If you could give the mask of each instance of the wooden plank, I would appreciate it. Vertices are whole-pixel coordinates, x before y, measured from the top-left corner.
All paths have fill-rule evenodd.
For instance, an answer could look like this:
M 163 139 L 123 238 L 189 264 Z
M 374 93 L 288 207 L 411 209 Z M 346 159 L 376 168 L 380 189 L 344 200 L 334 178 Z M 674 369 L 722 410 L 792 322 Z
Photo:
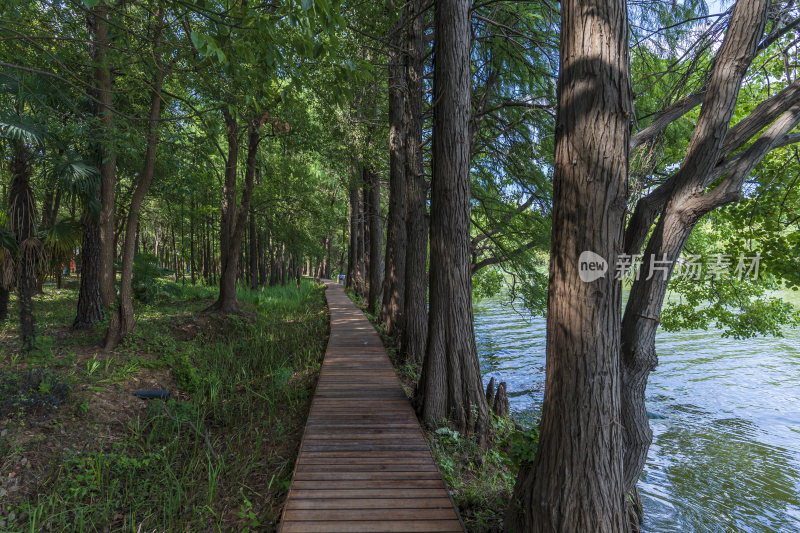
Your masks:
M 286 533 L 304 532 L 309 533 L 323 532 L 330 533 L 380 533 L 401 532 L 405 533 L 420 532 L 455 532 L 464 530 L 458 520 L 430 520 L 422 521 L 400 520 L 394 521 L 383 520 L 379 521 L 289 521 L 282 527 L 282 531 Z
M 284 514 L 284 520 L 313 521 L 327 520 L 332 521 L 339 521 L 390 520 L 458 520 L 451 506 L 447 508 L 407 509 L 394 509 L 390 507 L 377 509 L 289 509 Z
M 293 498 L 287 503 L 286 510 L 307 509 L 311 510 L 332 509 L 342 509 L 346 510 L 361 509 L 411 509 L 418 510 L 432 508 L 442 508 L 453 509 L 451 500 L 446 497 L 431 497 L 425 498 L 381 499 L 382 498 L 362 499 L 338 498 L 323 499 L 309 499 Z
M 366 457 L 360 454 L 354 457 L 329 457 L 331 456 L 318 457 L 310 453 L 302 454 L 302 461 L 298 461 L 298 467 L 302 465 L 329 465 L 333 466 L 348 465 L 404 465 L 429 464 L 435 466 L 431 460 L 431 454 L 420 454 L 416 456 L 396 457 L 398 456 L 382 457 Z
M 410 489 L 398 488 L 376 489 L 321 489 L 317 490 L 307 489 L 299 489 L 291 488 L 289 498 L 314 499 L 342 498 L 357 499 L 371 499 L 376 498 L 383 499 L 388 498 L 392 499 L 411 498 L 440 497 L 446 495 L 441 488 L 422 488 Z
M 295 472 L 294 480 L 313 481 L 350 480 L 369 480 L 374 481 L 385 480 L 412 479 L 441 480 L 439 473 L 435 471 L 421 472 L 416 472 L 404 470 L 398 471 L 343 471 L 314 472 L 302 471 Z
M 352 489 L 379 489 L 383 490 L 396 489 L 432 489 L 443 487 L 443 483 L 440 477 L 439 479 L 415 479 L 363 480 L 326 480 L 325 482 L 314 480 L 293 479 L 291 484 L 293 489 L 300 490 L 304 489 L 313 490 Z
M 374 450 L 367 454 L 362 451 L 351 451 L 347 450 L 333 451 L 316 451 L 302 450 L 299 458 L 305 460 L 310 457 L 323 459 L 340 458 L 373 458 L 377 459 L 398 458 L 422 458 L 428 460 L 432 460 L 432 456 L 429 450 L 420 451 L 416 450 Z
M 407 463 L 387 464 L 374 463 L 362 464 L 318 464 L 309 463 L 299 464 L 296 470 L 295 475 L 303 473 L 344 472 L 355 475 L 362 472 L 373 474 L 383 472 L 430 472 L 439 475 L 436 467 L 427 462 L 413 463 Z

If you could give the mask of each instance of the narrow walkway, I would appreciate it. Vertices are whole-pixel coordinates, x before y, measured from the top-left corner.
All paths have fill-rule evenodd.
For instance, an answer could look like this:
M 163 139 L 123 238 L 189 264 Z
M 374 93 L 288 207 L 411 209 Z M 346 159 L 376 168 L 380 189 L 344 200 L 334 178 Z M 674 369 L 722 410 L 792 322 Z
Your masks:
M 306 532 L 420 532 L 463 531 L 463 527 L 442 480 L 422 431 L 385 351 L 380 338 L 364 315 L 351 301 L 338 284 L 326 280 L 331 326 L 330 337 L 279 530 L 283 533 Z

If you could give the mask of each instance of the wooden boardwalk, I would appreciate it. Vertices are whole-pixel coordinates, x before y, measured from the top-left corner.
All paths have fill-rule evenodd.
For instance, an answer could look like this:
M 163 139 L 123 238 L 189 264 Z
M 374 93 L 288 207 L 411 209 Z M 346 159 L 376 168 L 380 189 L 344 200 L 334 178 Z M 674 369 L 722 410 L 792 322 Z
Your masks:
M 386 354 L 380 338 L 364 315 L 351 301 L 338 284 L 326 281 L 331 325 L 330 338 L 306 426 L 279 531 L 284 533 L 303 532 L 416 532 L 465 531 L 446 489 L 415 415 Z

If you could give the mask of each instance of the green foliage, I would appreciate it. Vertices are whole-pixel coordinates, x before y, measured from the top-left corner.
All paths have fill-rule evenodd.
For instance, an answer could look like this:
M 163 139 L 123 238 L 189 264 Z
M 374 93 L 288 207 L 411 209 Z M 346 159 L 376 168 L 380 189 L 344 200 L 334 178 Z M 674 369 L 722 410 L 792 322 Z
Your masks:
M 132 287 L 133 296 L 140 301 L 147 303 L 152 302 L 160 298 L 169 298 L 178 296 L 180 293 L 180 288 L 168 281 L 161 279 L 171 272 L 166 269 L 158 266 L 158 259 L 154 256 L 150 254 L 136 254 L 134 258 L 133 270 Z
M 165 356 L 175 378 L 179 388 L 189 394 L 193 394 L 202 386 L 202 379 L 188 352 L 184 350 L 174 353 L 167 352 Z
M 509 450 L 508 455 L 512 462 L 516 465 L 531 464 L 534 460 L 538 445 L 539 434 L 537 428 L 530 428 L 526 430 L 516 430 L 511 433 Z
M 668 297 L 661 314 L 661 326 L 667 331 L 676 331 L 682 329 L 706 329 L 713 327 L 722 330 L 722 336 L 744 339 L 760 335 L 770 335 L 781 336 L 784 328 L 800 325 L 800 309 L 769 293 L 783 288 L 782 277 L 773 274 L 783 268 L 769 263 L 782 260 L 774 255 L 760 257 L 758 277 L 754 278 L 754 271 L 748 275 L 735 275 L 739 260 L 756 256 L 758 250 L 752 249 L 754 241 L 742 238 L 742 227 L 729 222 L 730 218 L 737 215 L 739 209 L 714 213 L 696 227 L 686 246 L 702 269 L 698 280 L 696 275 L 675 275 L 670 282 Z M 730 262 L 730 268 L 720 275 L 712 275 L 713 267 L 721 261 Z M 748 268 L 753 260 L 747 260 Z
M 480 448 L 473 435 L 463 435 L 445 425 L 428 435 L 434 458 L 470 531 L 488 531 L 500 526 L 513 490 L 515 479 L 520 465 L 533 460 L 538 442 L 538 431 L 534 428 L 520 430 L 511 418 L 500 419 L 493 416 L 492 441 L 487 448 Z
M 474 300 L 479 300 L 492 297 L 501 292 L 505 285 L 505 277 L 499 270 L 491 268 L 487 268 L 481 270 L 474 274 L 472 279 L 473 285 L 473 290 L 472 294 Z

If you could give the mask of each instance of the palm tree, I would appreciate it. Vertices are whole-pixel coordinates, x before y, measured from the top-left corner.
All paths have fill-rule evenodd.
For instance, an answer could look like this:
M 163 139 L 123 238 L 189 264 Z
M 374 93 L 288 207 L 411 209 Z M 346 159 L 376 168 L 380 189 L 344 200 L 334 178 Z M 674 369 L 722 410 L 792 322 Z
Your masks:
M 15 272 L 16 266 L 15 259 L 18 249 L 17 243 L 15 237 L 6 227 L 6 217 L 4 213 L 0 213 L 0 323 L 4 322 L 7 318 L 10 293 L 14 286 Z
M 32 154 L 29 144 L 43 145 L 44 134 L 37 126 L 26 123 L 18 113 L 12 117 L 0 117 L 0 137 L 7 139 L 11 147 L 9 162 L 9 170 L 12 177 L 9 192 L 8 215 L 8 229 L 14 238 L 16 249 L 13 255 L 13 280 L 17 287 L 22 347 L 26 351 L 30 351 L 35 346 L 35 325 L 33 313 L 33 298 L 36 286 L 36 267 L 42 264 L 42 247 L 36 232 L 36 215 L 35 200 L 30 186 Z M 0 299 L 6 298 L 4 303 L 7 310 L 8 294 L 0 294 Z M 9 249 L 4 247 L 4 258 L 9 254 Z M 3 259 L 6 265 L 9 259 Z M 4 283 L 8 292 L 8 283 Z
M 18 246 L 16 266 L 16 277 L 20 318 L 20 333 L 24 351 L 33 349 L 35 342 L 35 326 L 33 314 L 33 298 L 36 287 L 36 266 L 42 263 L 42 246 L 37 237 L 35 201 L 30 185 L 31 169 L 31 152 L 24 141 L 18 140 L 14 144 L 9 164 L 9 169 L 12 176 L 9 198 L 9 218 L 10 228 L 15 237 Z

